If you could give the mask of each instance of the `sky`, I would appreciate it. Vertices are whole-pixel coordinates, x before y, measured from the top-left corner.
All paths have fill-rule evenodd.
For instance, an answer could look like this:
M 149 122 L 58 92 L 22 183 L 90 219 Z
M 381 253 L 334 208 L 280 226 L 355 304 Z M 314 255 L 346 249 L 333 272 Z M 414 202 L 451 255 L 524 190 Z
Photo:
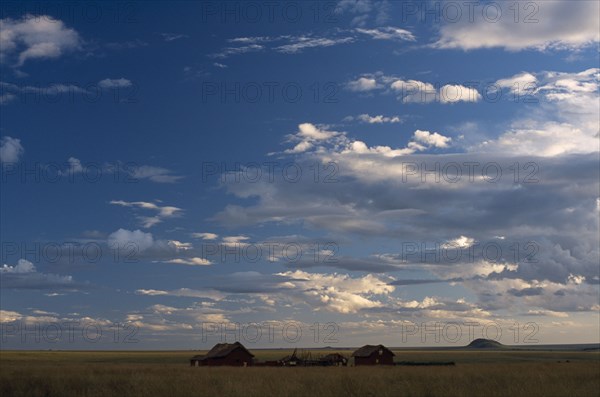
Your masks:
M 600 339 L 600 190 L 599 3 L 595 1 L 491 2 L 344 0 L 337 2 L 153 2 L 91 3 L 3 2 L 0 6 L 0 131 L 1 191 L 0 334 L 3 349 L 205 349 L 218 342 L 239 340 L 249 348 L 385 345 L 400 347 L 459 346 L 479 336 L 509 344 L 599 343 Z

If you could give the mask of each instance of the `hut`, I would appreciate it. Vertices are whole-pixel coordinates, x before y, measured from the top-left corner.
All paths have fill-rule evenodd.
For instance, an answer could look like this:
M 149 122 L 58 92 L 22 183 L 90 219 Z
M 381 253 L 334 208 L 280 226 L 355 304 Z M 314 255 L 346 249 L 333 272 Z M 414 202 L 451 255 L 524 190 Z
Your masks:
M 190 359 L 190 366 L 249 366 L 253 365 L 254 355 L 247 350 L 241 343 L 236 342 L 231 344 L 227 343 L 220 343 L 216 345 L 205 355 L 196 355 Z
M 394 353 L 383 345 L 365 345 L 354 352 L 352 355 L 354 359 L 354 363 L 356 366 L 363 365 L 394 365 Z

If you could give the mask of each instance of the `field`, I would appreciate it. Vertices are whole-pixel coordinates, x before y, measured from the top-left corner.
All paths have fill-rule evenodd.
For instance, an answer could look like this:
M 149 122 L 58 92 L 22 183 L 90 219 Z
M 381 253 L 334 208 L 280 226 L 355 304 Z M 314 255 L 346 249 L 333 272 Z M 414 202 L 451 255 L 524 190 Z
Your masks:
M 540 351 L 395 351 L 397 361 L 455 361 L 455 366 L 338 367 L 317 367 L 295 368 L 267 367 L 245 368 L 189 367 L 188 359 L 197 352 L 81 352 L 51 351 L 0 351 L 0 396 L 43 396 L 47 397 L 94 396 L 304 396 L 316 397 L 325 396 L 563 396 L 600 396 L 600 352 Z M 290 352 L 285 350 L 252 350 L 259 360 L 279 358 Z M 348 351 L 336 350 L 349 355 Z

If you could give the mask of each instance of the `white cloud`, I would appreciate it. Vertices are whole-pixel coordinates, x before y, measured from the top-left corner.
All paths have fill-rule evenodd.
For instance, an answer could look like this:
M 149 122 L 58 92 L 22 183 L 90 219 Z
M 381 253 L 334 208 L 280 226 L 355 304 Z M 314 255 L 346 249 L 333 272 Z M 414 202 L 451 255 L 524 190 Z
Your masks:
M 123 88 L 130 87 L 133 83 L 129 80 L 124 78 L 114 79 L 107 78 L 102 80 L 98 82 L 98 85 L 102 88 Z
M 133 178 L 140 179 L 147 179 L 153 182 L 160 183 L 175 183 L 184 177 L 182 176 L 172 174 L 172 171 L 165 168 L 145 165 L 140 166 L 130 167 L 129 166 L 127 170 Z
M 440 28 L 440 38 L 433 46 L 439 48 L 457 48 L 465 50 L 500 47 L 512 51 L 516 51 L 528 49 L 543 50 L 555 48 L 560 49 L 576 49 L 598 42 L 600 38 L 600 25 L 598 16 L 600 12 L 599 2 L 595 1 L 566 1 L 520 2 L 495 2 L 486 19 L 483 4 L 479 4 L 474 14 L 474 20 L 470 21 L 465 13 L 459 22 L 448 23 Z M 516 7 L 519 9 L 518 20 L 514 19 Z M 495 22 L 496 14 L 501 15 Z
M 20 139 L 9 137 L 11 136 L 5 136 L 0 139 L 0 163 L 10 163 L 17 162 L 21 156 L 24 152 L 24 148 L 21 144 Z
M 126 249 L 130 247 L 136 247 L 136 252 L 141 252 L 150 248 L 154 245 L 154 239 L 151 233 L 146 233 L 139 230 L 132 231 L 121 228 L 110 234 L 107 239 L 109 247 L 116 249 Z
M 513 263 L 508 263 L 492 262 L 484 260 L 471 261 L 469 258 L 469 261 L 454 264 L 451 266 L 438 266 L 431 269 L 432 273 L 445 279 L 461 278 L 467 280 L 479 277 L 486 277 L 494 273 L 499 274 L 503 272 L 514 272 L 518 269 L 518 265 Z M 470 241 L 456 241 L 460 239 L 456 239 L 447 243 L 442 247 L 445 249 L 465 249 L 471 247 L 468 245 Z M 465 247 L 457 247 L 456 244 L 465 244 Z
M 368 114 L 361 114 L 357 116 L 356 115 L 356 119 L 362 122 L 370 124 L 394 123 L 398 123 L 403 122 L 399 116 L 385 116 L 381 115 L 371 116 Z M 351 120 L 355 119 L 351 116 L 346 119 Z
M 341 313 L 355 313 L 362 309 L 380 307 L 384 304 L 372 297 L 379 295 L 386 296 L 395 290 L 394 286 L 390 285 L 388 280 L 369 274 L 365 276 L 353 278 L 346 274 L 329 274 L 311 273 L 298 270 L 276 274 L 290 279 L 280 285 L 286 289 L 286 295 L 297 295 L 300 299 L 305 300 L 314 307 Z
M 66 174 L 71 175 L 78 173 L 80 173 L 83 171 L 83 167 L 80 160 L 76 158 L 72 157 L 70 157 L 67 162 L 69 165 L 68 172 L 67 170 Z
M 0 58 L 3 62 L 8 57 L 16 56 L 17 60 L 15 66 L 22 66 L 26 61 L 36 59 L 51 59 L 60 57 L 65 53 L 79 49 L 82 41 L 76 31 L 66 27 L 63 22 L 46 15 L 40 16 L 26 15 L 18 20 L 7 18 L 0 20 Z
M 177 240 L 169 240 L 168 243 L 169 246 L 175 249 L 175 251 L 185 251 L 193 249 L 193 245 L 191 243 L 187 243 L 181 242 Z
M 156 216 L 149 217 L 145 216 L 138 216 L 138 219 L 141 221 L 144 228 L 149 228 L 161 222 L 165 219 L 176 217 L 180 215 L 183 210 L 180 208 L 172 206 L 160 206 L 153 203 L 140 201 L 134 202 L 128 202 L 121 200 L 111 200 L 110 204 L 128 207 L 139 208 L 148 210 L 152 210 L 157 212 Z
M 186 288 L 181 288 L 176 290 L 166 290 L 140 289 L 136 290 L 136 294 L 142 295 L 155 296 L 168 296 L 185 297 L 202 298 L 206 298 L 211 299 L 217 301 L 224 299 L 226 295 L 220 292 L 213 290 L 197 290 Z
M 534 88 L 538 81 L 536 77 L 532 74 L 527 72 L 522 72 L 511 77 L 499 80 L 494 84 L 501 88 L 508 88 L 511 92 L 516 93 L 522 92 L 525 90 Z
M 163 36 L 164 41 L 169 42 L 184 38 L 188 38 L 189 36 L 185 34 L 169 33 L 161 33 L 162 38 Z
M 437 92 L 434 86 L 430 83 L 414 80 L 395 80 L 390 86 L 391 89 L 400 93 L 400 96 L 403 102 L 408 103 L 426 103 L 434 101 L 437 99 Z
M 256 44 L 250 44 L 250 45 L 238 47 L 228 47 L 223 49 L 219 52 L 214 54 L 209 55 L 209 57 L 222 59 L 234 55 L 242 54 L 252 52 L 256 52 L 264 50 L 265 48 L 264 46 Z
M 451 137 L 446 137 L 436 132 L 430 133 L 432 132 L 420 130 L 416 130 L 414 133 L 414 140 L 423 143 L 429 147 L 446 148 L 451 141 Z
M 368 35 L 374 39 L 383 40 L 398 40 L 415 41 L 416 39 L 412 33 L 404 29 L 393 27 L 383 27 L 371 29 L 357 28 L 356 29 L 357 32 Z
M 440 148 L 446 148 L 451 140 L 451 138 L 442 135 L 436 132 L 431 133 L 428 131 L 416 130 L 412 139 L 405 148 L 401 148 L 393 149 L 388 146 L 381 146 L 369 147 L 364 142 L 357 140 L 348 143 L 346 149 L 341 153 L 375 154 L 387 157 L 395 157 L 407 155 L 426 150 L 433 147 Z
M 470 151 L 499 152 L 509 152 L 513 154 L 549 157 L 571 154 L 593 153 L 599 151 L 598 140 L 598 121 L 600 110 L 597 105 L 599 98 L 599 90 L 600 69 L 592 68 L 577 73 L 545 72 L 534 75 L 526 72 L 495 82 L 498 86 L 506 88 L 531 102 L 539 103 L 538 107 L 528 113 L 526 117 L 514 120 L 506 131 L 494 139 L 486 140 L 471 147 Z M 519 91 L 515 91 L 515 83 Z
M 274 48 L 276 51 L 289 54 L 299 53 L 300 52 L 307 48 L 328 47 L 340 44 L 349 43 L 355 41 L 354 37 L 331 38 L 304 36 L 297 36 L 299 37 L 294 37 L 291 43 L 282 45 Z
M 300 153 L 305 152 L 313 147 L 313 144 L 309 141 L 305 140 L 307 141 L 302 141 L 295 145 L 294 148 L 286 150 L 286 153 Z
M 461 235 L 461 236 L 455 239 L 450 240 L 443 244 L 442 243 L 442 248 L 446 249 L 461 248 L 467 248 L 471 247 L 475 243 L 475 239 L 473 238 Z
M 0 310 L 0 323 L 8 323 L 20 320 L 23 316 L 23 315 L 17 312 L 13 311 L 4 310 Z
M 445 85 L 440 88 L 440 103 L 454 103 L 462 101 L 465 102 L 476 102 L 482 99 L 482 97 L 476 89 L 471 88 L 460 85 Z
M 339 15 L 346 13 L 352 14 L 351 25 L 356 26 L 365 26 L 368 24 L 382 25 L 388 22 L 390 18 L 390 3 L 386 0 L 377 1 L 375 0 L 340 0 L 336 5 L 334 12 Z
M 0 106 L 14 101 L 19 96 L 16 94 L 33 94 L 45 96 L 54 96 L 58 97 L 64 93 L 71 96 L 78 93 L 95 97 L 99 93 L 92 88 L 71 84 L 63 84 L 57 83 L 46 86 L 36 85 L 38 86 L 22 85 L 17 85 L 0 81 L 0 92 L 4 92 L 0 98 Z M 132 82 L 123 78 L 118 79 L 104 79 L 98 82 L 98 87 L 105 89 L 118 88 L 123 88 L 131 86 Z
M 568 278 L 568 282 L 578 285 L 583 283 L 586 279 L 586 277 L 581 275 L 576 275 L 570 274 Z
M 207 266 L 212 264 L 212 262 L 204 258 L 196 257 L 193 257 L 189 258 L 177 258 L 166 261 L 164 262 L 169 263 L 177 264 L 192 265 Z
M 244 246 L 248 245 L 247 241 L 249 240 L 249 236 L 240 235 L 238 236 L 224 236 L 222 239 L 222 243 L 224 246 L 228 246 L 235 247 Z
M 192 237 L 196 238 L 200 238 L 204 240 L 214 240 L 218 238 L 218 234 L 206 232 L 201 232 L 203 233 L 194 233 L 193 232 Z
M 1 269 L 0 267 L 0 273 L 31 273 L 36 271 L 36 269 L 32 262 L 24 259 L 19 259 L 16 266 L 10 266 L 5 263 Z
M 305 152 L 311 149 L 316 145 L 326 141 L 339 135 L 339 133 L 334 131 L 329 131 L 311 123 L 303 123 L 298 125 L 298 131 L 294 134 L 288 136 L 288 139 L 292 142 L 299 142 L 291 149 L 287 149 L 284 153 L 300 153 Z
M 444 104 L 460 102 L 477 102 L 483 98 L 476 89 L 461 85 L 451 84 L 444 85 L 437 90 L 433 84 L 416 80 L 399 80 L 392 81 L 390 88 L 400 94 L 399 97 L 404 103 L 427 103 L 437 101 Z
M 361 77 L 356 80 L 347 83 L 348 90 L 360 92 L 369 91 L 381 88 L 378 84 L 375 78 Z
M 0 268 L 0 281 L 2 284 L 2 288 L 29 289 L 69 288 L 75 287 L 74 281 L 72 276 L 62 276 L 55 274 L 44 273 L 38 272 L 33 263 L 25 259 L 19 259 L 16 265 L 12 266 L 5 264 Z
M 297 134 L 299 137 L 315 140 L 324 140 L 328 139 L 332 137 L 337 134 L 335 132 L 327 131 L 319 128 L 313 124 L 309 123 L 303 123 L 298 126 L 299 130 Z

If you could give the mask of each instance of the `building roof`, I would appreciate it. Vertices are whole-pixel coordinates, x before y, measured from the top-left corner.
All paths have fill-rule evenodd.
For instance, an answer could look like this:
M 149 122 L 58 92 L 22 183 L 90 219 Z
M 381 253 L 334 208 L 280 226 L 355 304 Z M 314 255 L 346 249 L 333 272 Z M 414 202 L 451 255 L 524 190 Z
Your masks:
M 394 354 L 391 350 L 380 344 L 381 345 L 366 345 L 362 347 L 355 351 L 352 355 L 352 357 L 369 357 L 373 354 L 377 352 L 381 349 L 389 351 L 393 356 Z
M 241 349 L 247 353 L 252 357 L 255 356 L 247 350 L 241 343 L 237 342 L 231 344 L 227 343 L 221 343 L 217 344 L 205 355 L 198 355 L 191 358 L 197 360 L 202 360 L 212 358 L 222 358 L 227 356 L 231 353 L 238 349 Z

